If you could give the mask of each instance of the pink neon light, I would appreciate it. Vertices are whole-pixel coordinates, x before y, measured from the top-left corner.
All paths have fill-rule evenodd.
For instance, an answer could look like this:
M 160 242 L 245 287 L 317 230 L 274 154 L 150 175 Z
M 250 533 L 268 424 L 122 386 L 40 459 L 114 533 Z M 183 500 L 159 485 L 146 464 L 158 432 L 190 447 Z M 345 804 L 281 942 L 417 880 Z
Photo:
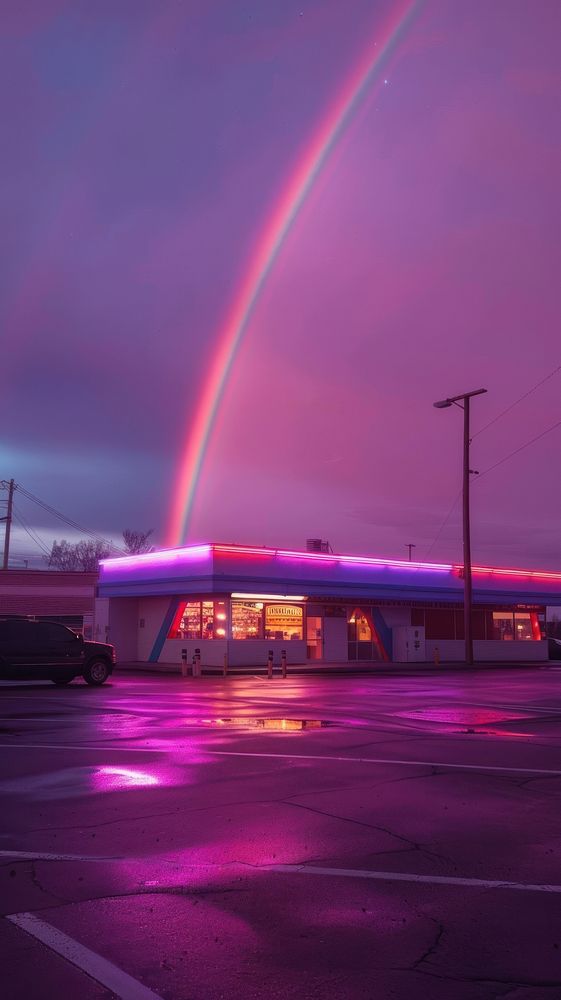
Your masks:
M 385 566 L 408 569 L 422 569 L 446 571 L 450 572 L 453 568 L 452 564 L 425 563 L 412 561 L 383 559 L 373 557 L 318 553 L 298 550 L 271 549 L 263 547 L 247 547 L 217 544 L 212 546 L 214 551 L 235 554 L 241 554 L 262 555 L 272 557 L 278 557 L 331 564 L 338 563 L 373 566 Z
M 556 580 L 561 581 L 561 573 L 556 572 L 509 568 L 501 568 L 473 566 L 471 573 L 481 575 L 496 575 L 517 578 Z M 460 571 L 464 568 L 460 565 L 454 567 L 455 570 Z

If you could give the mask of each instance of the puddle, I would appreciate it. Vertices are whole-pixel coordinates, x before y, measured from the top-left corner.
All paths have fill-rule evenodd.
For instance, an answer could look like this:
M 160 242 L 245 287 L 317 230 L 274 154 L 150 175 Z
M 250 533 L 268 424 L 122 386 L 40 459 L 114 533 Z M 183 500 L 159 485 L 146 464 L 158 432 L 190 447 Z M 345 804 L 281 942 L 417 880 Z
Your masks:
M 429 707 L 427 708 L 396 712 L 391 715 L 403 718 L 421 720 L 419 721 L 446 723 L 455 725 L 472 726 L 478 726 L 509 721 L 531 719 L 535 718 L 535 714 L 530 712 L 461 707 Z
M 245 728 L 260 729 L 268 731 L 296 731 L 316 729 L 335 725 L 336 723 L 323 720 L 297 719 L 287 718 L 261 718 L 239 717 L 225 717 L 221 718 L 193 720 L 198 724 L 206 725 L 217 728 Z

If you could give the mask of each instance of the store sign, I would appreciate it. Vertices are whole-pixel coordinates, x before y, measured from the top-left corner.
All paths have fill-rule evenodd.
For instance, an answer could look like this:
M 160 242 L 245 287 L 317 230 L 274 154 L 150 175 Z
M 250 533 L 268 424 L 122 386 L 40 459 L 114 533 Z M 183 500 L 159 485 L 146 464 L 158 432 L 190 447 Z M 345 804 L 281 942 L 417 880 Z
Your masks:
M 301 606 L 287 605 L 267 605 L 265 609 L 265 625 L 267 629 L 284 628 L 294 626 L 300 626 L 303 619 L 303 610 Z

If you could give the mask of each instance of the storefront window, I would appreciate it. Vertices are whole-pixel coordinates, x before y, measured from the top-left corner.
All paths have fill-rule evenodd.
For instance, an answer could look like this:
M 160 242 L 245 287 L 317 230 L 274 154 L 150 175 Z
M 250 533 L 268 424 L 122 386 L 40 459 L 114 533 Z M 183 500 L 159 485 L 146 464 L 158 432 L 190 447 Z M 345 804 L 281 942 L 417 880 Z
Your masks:
M 369 618 L 371 609 L 368 609 L 366 614 L 362 608 L 354 608 L 348 619 L 348 637 L 349 641 L 369 642 L 373 641 L 372 629 Z
M 264 634 L 263 617 L 263 602 L 244 602 L 232 601 L 232 639 L 244 639 L 263 638 Z
M 490 638 L 510 641 L 514 639 L 513 612 L 495 611 L 492 614 L 493 635 Z
M 227 618 L 226 601 L 214 601 L 214 638 L 223 639 L 227 637 Z
M 349 608 L 347 620 L 348 650 L 348 660 L 378 661 L 383 659 L 382 648 L 373 622 L 373 609 L 369 607 L 357 607 L 353 609 Z
M 204 639 L 225 638 L 227 619 L 225 601 L 212 601 L 188 601 L 181 605 L 176 615 L 167 638 L 190 639 Z
M 175 627 L 170 634 L 170 637 L 185 639 L 201 639 L 200 602 L 196 602 L 186 602 L 182 610 L 179 620 L 174 623 Z
M 288 640 L 303 639 L 303 609 L 301 605 L 274 604 L 267 604 L 265 608 L 265 638 L 281 640 Z
M 515 624 L 515 635 L 517 640 L 533 640 L 534 637 L 532 627 L 530 612 L 521 613 L 517 611 L 514 616 Z

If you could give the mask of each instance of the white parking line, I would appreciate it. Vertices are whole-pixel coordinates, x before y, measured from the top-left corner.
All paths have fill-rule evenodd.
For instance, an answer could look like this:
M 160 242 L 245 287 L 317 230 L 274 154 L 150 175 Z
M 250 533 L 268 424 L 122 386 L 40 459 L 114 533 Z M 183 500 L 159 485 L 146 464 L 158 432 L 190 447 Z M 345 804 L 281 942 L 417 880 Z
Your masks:
M 160 996 L 140 983 L 132 977 L 110 962 L 45 921 L 28 912 L 7 915 L 6 919 L 46 946 L 111 991 L 122 1000 L 163 1000 Z
M 10 858 L 16 860 L 36 860 L 59 861 L 78 861 L 82 862 L 99 861 L 117 861 L 124 859 L 118 856 L 106 856 L 102 857 L 77 855 L 60 853 L 52 853 L 11 850 L 0 850 L 0 858 Z
M 137 753 L 151 753 L 153 754 L 170 752 L 160 748 L 156 749 L 108 746 L 100 745 L 96 746 L 82 745 L 41 744 L 23 744 L 9 743 L 7 744 L 0 744 L 0 750 L 13 749 L 29 749 L 33 750 L 38 749 L 54 750 L 89 751 L 102 752 L 109 751 L 114 752 Z
M 479 707 L 511 711 L 528 711 L 534 713 L 547 714 L 561 714 L 561 708 L 535 705 L 536 704 L 514 703 L 486 703 L 470 702 L 467 706 L 462 703 L 454 703 L 453 707 L 469 708 L 474 707 Z M 450 706 L 442 705 L 443 709 Z M 505 720 L 508 721 L 516 721 L 514 720 Z
M 430 767 L 451 770 L 513 774 L 524 774 L 538 776 L 561 777 L 561 770 L 538 768 L 530 768 L 434 761 L 323 755 L 313 755 L 213 750 L 202 748 L 202 753 L 208 756 L 227 756 L 289 760 L 329 761 L 381 765 L 416 767 Z M 50 750 L 157 754 L 171 752 L 176 748 L 132 748 L 128 747 L 48 744 L 0 744 L 0 750 L 42 749 Z
M 532 884 L 495 880 L 456 877 L 420 875 L 406 873 L 333 868 L 317 866 L 297 865 L 278 865 L 262 866 L 260 869 L 282 873 L 294 873 L 336 877 L 347 877 L 386 881 L 397 881 L 443 885 L 460 886 L 483 889 L 508 889 L 516 891 L 525 891 L 561 894 L 561 885 L 549 884 Z
M 367 868 L 329 868 L 318 865 L 247 865 L 242 862 L 234 862 L 233 864 L 187 865 L 177 864 L 177 868 L 180 872 L 201 870 L 215 872 L 249 868 L 253 873 L 268 872 L 277 872 L 282 875 L 324 875 L 333 878 L 360 878 L 378 882 L 412 882 L 428 885 L 443 885 L 462 886 L 469 889 L 509 889 L 515 892 L 539 892 L 561 894 L 561 886 L 545 882 L 511 882 L 499 879 L 463 878 L 459 876 L 449 875 L 418 875 L 413 872 L 395 872 L 371 871 Z M 93 861 L 116 861 L 122 859 L 114 858 L 99 858 L 89 857 L 79 858 L 75 855 L 37 854 L 21 851 L 16 856 L 30 857 L 37 860 L 60 861 L 72 860 Z M 36 920 L 31 914 L 13 914 L 6 919 L 23 926 L 16 918 L 29 917 Z M 144 883 L 148 886 L 161 884 L 157 881 Z M 17 853 L 3 852 L 14 858 Z M 62 932 L 51 929 L 57 935 Z
M 275 758 L 293 760 L 304 760 L 335 761 L 339 762 L 418 767 L 433 767 L 445 769 L 462 770 L 481 772 L 490 772 L 555 776 L 561 777 L 561 770 L 556 770 L 536 768 L 524 768 L 500 766 L 442 762 L 432 761 L 394 759 L 320 755 L 284 754 L 276 753 L 206 750 L 206 754 L 211 755 L 266 758 Z

